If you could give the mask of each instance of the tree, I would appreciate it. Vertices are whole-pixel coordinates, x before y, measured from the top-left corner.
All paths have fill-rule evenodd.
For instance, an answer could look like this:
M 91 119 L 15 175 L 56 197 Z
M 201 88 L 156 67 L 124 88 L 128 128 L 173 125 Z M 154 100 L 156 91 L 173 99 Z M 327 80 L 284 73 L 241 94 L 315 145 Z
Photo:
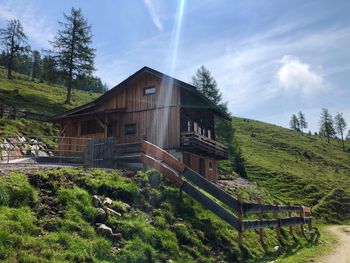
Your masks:
M 299 110 L 298 115 L 299 127 L 302 134 L 303 134 L 303 130 L 306 129 L 307 129 L 308 125 L 308 123 L 307 123 L 305 118 L 305 114 L 300 111 Z
M 192 78 L 192 83 L 201 93 L 215 104 L 218 105 L 223 102 L 222 101 L 222 95 L 219 88 L 217 87 L 217 83 L 215 79 L 212 77 L 210 72 L 206 67 L 202 65 L 196 72 L 194 76 Z
M 347 135 L 346 138 L 348 140 L 350 140 L 350 130 L 349 130 Z
M 246 176 L 245 163 L 242 153 L 238 144 L 235 139 L 233 126 L 231 121 L 226 120 L 222 118 L 215 118 L 215 123 L 216 139 L 223 142 L 224 144 L 228 145 L 230 163 L 232 164 L 232 168 L 239 174 L 242 176 Z M 205 67 L 201 66 L 196 72 L 192 79 L 192 84 L 207 98 L 229 115 L 231 116 L 227 107 L 227 103 L 222 101 L 222 96 L 220 90 L 217 86 L 217 82 L 215 80 L 211 75 L 210 71 Z
M 9 21 L 8 20 L 7 27 L 3 29 L 0 29 L 0 39 L 2 44 L 6 50 L 6 51 L 8 58 L 7 64 L 8 74 L 8 79 L 12 79 L 12 74 L 13 60 L 16 54 L 20 53 L 26 50 L 26 48 L 27 38 L 23 31 L 23 28 L 19 20 L 15 19 L 13 19 Z
M 35 49 L 32 53 L 33 58 L 32 73 L 32 80 L 34 81 L 35 78 L 39 78 L 41 75 L 41 66 L 42 64 L 40 52 L 36 50 Z
M 95 49 L 90 47 L 92 40 L 91 27 L 83 16 L 81 10 L 72 8 L 69 16 L 64 13 L 65 22 L 59 22 L 61 29 L 59 29 L 54 41 L 51 42 L 59 67 L 67 81 L 67 94 L 65 103 L 70 104 L 71 100 L 71 93 L 73 80 L 80 75 L 90 75 L 94 70 L 94 65 Z
M 343 151 L 345 151 L 344 136 L 344 134 L 346 130 L 347 126 L 347 124 L 344 118 L 342 113 L 337 113 L 337 114 L 334 119 L 335 127 L 336 132 L 340 135 L 342 143 Z
M 323 108 L 322 110 L 320 122 L 320 135 L 327 137 L 328 144 L 330 142 L 330 138 L 334 136 L 335 135 L 335 131 L 332 117 L 328 110 L 329 109 Z
M 298 117 L 294 114 L 293 114 L 290 121 L 290 128 L 295 131 L 300 131 L 300 123 Z

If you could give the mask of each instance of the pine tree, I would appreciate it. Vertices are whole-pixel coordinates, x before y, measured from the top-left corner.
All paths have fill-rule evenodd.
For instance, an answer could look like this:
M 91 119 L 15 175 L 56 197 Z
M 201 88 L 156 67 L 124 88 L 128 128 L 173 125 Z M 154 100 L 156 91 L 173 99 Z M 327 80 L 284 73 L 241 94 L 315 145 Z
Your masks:
M 290 128 L 295 131 L 300 131 L 300 123 L 298 117 L 294 114 L 293 114 L 290 121 Z
M 335 131 L 334 126 L 333 119 L 331 115 L 328 110 L 329 109 L 323 108 L 322 110 L 320 122 L 320 135 L 327 137 L 328 144 L 330 142 L 330 138 L 334 136 L 335 135 Z
M 307 129 L 308 125 L 308 123 L 307 123 L 305 118 L 305 114 L 300 111 L 299 110 L 298 115 L 299 127 L 302 134 L 303 134 L 303 130 L 306 129 Z
M 83 16 L 81 10 L 72 8 L 69 16 L 64 13 L 65 22 L 58 22 L 61 28 L 58 32 L 53 42 L 51 42 L 60 69 L 67 80 L 67 94 L 65 103 L 70 104 L 71 100 L 71 93 L 73 80 L 80 75 L 90 75 L 94 70 L 94 65 L 95 49 L 90 47 L 92 40 L 91 27 Z
M 12 79 L 13 60 L 14 60 L 15 55 L 24 51 L 26 51 L 27 45 L 26 47 L 27 39 L 27 38 L 23 31 L 23 28 L 19 20 L 15 19 L 13 19 L 9 21 L 8 20 L 7 27 L 3 29 L 0 29 L 0 38 L 1 42 L 5 49 L 8 57 L 7 62 L 8 75 L 8 79 Z
M 345 151 L 344 136 L 345 130 L 346 132 L 347 124 L 344 118 L 342 113 L 339 113 L 335 116 L 334 121 L 335 125 L 335 129 L 340 136 L 341 138 L 342 143 L 343 151 Z
M 41 75 L 41 68 L 42 64 L 40 52 L 36 50 L 35 49 L 32 53 L 33 58 L 32 73 L 32 80 L 33 82 L 35 78 L 39 78 Z
M 192 78 L 192 83 L 201 93 L 215 104 L 218 105 L 223 102 L 222 101 L 222 95 L 219 88 L 217 87 L 217 83 L 215 79 L 212 77 L 210 72 L 205 66 L 201 66 L 197 71 L 195 75 Z

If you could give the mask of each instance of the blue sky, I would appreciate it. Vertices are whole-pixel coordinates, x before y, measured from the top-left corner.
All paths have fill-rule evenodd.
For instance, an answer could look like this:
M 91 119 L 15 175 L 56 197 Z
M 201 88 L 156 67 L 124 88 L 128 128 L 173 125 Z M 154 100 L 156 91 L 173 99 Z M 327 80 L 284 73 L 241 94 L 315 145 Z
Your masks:
M 350 1 L 285 1 L 243 0 L 245 1 L 221 0 L 164 1 L 159 0 L 101 1 L 62 1 L 0 0 L 0 26 L 3 27 L 6 20 L 15 17 L 21 20 L 33 48 L 50 48 L 48 41 L 56 34 L 63 12 L 69 12 L 72 6 L 81 8 L 92 27 L 94 45 L 97 49 L 96 60 L 97 74 L 112 87 L 145 65 L 149 66 L 187 82 L 199 66 L 204 65 L 209 68 L 219 85 L 232 113 L 237 116 L 257 119 L 287 127 L 291 114 L 301 110 L 305 113 L 311 130 L 318 130 L 318 119 L 322 107 L 327 107 L 332 113 L 343 112 L 350 126 Z

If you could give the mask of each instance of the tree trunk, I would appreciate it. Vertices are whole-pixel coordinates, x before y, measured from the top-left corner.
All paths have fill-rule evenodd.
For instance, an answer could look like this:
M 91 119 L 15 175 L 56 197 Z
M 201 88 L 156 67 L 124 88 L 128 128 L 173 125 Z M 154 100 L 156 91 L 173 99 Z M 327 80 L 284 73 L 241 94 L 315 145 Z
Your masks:
M 12 67 L 13 55 L 11 54 L 9 58 L 8 65 L 8 72 L 7 76 L 9 80 L 10 79 L 11 81 L 12 77 Z

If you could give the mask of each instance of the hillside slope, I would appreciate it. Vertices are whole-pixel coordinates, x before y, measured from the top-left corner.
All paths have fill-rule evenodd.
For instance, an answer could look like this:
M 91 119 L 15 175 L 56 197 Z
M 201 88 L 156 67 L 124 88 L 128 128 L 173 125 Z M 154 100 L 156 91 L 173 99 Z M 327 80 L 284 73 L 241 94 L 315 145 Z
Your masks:
M 301 134 L 281 127 L 253 120 L 234 118 L 233 123 L 235 127 L 237 139 L 246 161 L 246 167 L 249 180 L 256 182 L 271 193 L 275 198 L 285 202 L 297 202 L 315 207 L 315 213 L 332 222 L 350 221 L 350 198 L 349 194 L 350 188 L 350 143 L 346 142 L 347 152 L 342 151 L 339 140 L 334 139 L 328 144 L 325 138 L 313 135 Z
M 5 68 L 0 67 L 0 104 L 4 104 L 8 106 L 15 106 L 22 110 L 27 109 L 32 112 L 50 116 L 63 112 L 66 110 L 88 103 L 101 95 L 100 93 L 94 93 L 73 89 L 72 94 L 72 105 L 64 104 L 66 93 L 66 87 L 60 85 L 47 83 L 40 83 L 38 80 L 32 81 L 30 77 L 22 74 L 13 73 L 14 80 L 9 80 L 8 81 Z M 32 120 L 18 119 L 14 120 L 4 119 L 0 119 L 0 135 L 28 134 L 41 135 L 57 135 L 57 129 L 53 124 Z

